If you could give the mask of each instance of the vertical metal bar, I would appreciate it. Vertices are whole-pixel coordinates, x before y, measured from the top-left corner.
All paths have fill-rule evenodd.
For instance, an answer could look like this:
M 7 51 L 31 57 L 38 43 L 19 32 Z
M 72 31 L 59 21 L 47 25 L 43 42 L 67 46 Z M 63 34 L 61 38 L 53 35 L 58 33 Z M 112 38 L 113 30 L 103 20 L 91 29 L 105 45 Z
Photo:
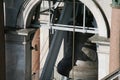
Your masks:
M 85 24 L 86 12 L 86 6 L 84 5 L 83 17 L 83 31 L 85 34 Z
M 5 43 L 4 30 L 4 18 L 3 5 L 3 0 L 0 0 L 0 80 L 5 80 Z
M 4 28 L 6 25 L 6 7 L 4 6 L 6 6 L 5 3 L 6 2 L 3 2 L 3 6 L 4 14 Z
M 72 62 L 72 67 L 74 66 L 74 62 L 75 50 L 75 25 L 76 21 L 75 16 L 76 18 L 76 14 L 75 10 L 76 12 L 75 8 L 76 10 L 76 5 L 75 0 L 73 0 L 73 32 L 72 36 L 73 34 L 72 39 L 72 60 L 71 64 Z M 72 77 L 74 80 L 74 68 L 73 68 L 72 73 Z

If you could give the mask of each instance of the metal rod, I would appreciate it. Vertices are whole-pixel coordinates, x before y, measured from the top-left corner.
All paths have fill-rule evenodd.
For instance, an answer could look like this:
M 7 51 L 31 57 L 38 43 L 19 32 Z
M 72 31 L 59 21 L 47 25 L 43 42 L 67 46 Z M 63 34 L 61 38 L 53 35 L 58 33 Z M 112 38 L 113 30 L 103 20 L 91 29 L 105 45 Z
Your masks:
M 102 79 L 100 80 L 113 80 L 120 76 L 120 69 L 118 69 L 113 72 L 106 76 Z
M 73 36 L 72 43 L 72 63 L 71 61 L 73 69 L 72 70 L 72 76 L 73 80 L 75 75 L 74 74 L 74 62 L 75 50 L 75 25 L 76 21 L 75 16 L 76 18 L 76 14 L 75 10 L 76 12 L 75 8 L 76 8 L 75 0 L 73 0 L 73 31 L 72 36 L 73 34 L 72 38 Z
M 73 27 L 75 27 L 75 32 L 89 33 L 93 33 L 97 34 L 98 33 L 98 29 L 97 28 L 87 27 L 88 26 L 84 27 L 86 30 L 87 31 L 84 31 L 82 26 L 78 26 L 68 25 L 59 24 L 50 25 L 52 26 L 52 29 L 66 31 L 73 31 Z M 47 24 L 35 25 L 34 24 L 31 26 L 37 27 L 41 27 L 50 29 L 49 25 L 48 27 Z
M 68 28 L 73 28 L 74 26 L 73 25 L 69 25 L 59 24 L 55 24 L 50 26 L 55 27 Z M 49 29 L 49 25 L 48 27 L 47 24 L 45 23 L 43 23 L 39 25 L 33 24 L 31 25 L 35 27 L 40 27 L 47 28 L 47 26 Z M 85 26 L 85 29 L 92 30 L 96 30 L 98 28 L 94 28 Z M 75 26 L 75 28 L 79 29 L 83 29 L 83 26 Z
M 68 28 L 56 27 L 52 27 L 52 29 L 65 31 L 73 31 L 73 28 Z M 86 33 L 92 33 L 97 34 L 99 32 L 97 30 L 93 31 L 95 30 L 86 30 L 85 34 Z M 75 32 L 80 32 L 84 33 L 83 29 L 75 29 Z
M 83 16 L 83 30 L 85 34 L 86 28 L 85 30 L 85 25 L 86 13 L 86 6 L 84 4 L 84 9 L 83 13 L 84 11 Z
M 5 73 L 6 75 L 5 70 L 5 43 L 4 30 L 4 17 L 3 4 L 3 0 L 0 0 L 0 80 L 5 80 L 5 76 L 6 78 Z
M 69 25 L 59 24 L 55 24 L 52 26 L 63 27 L 69 27 L 74 28 L 72 27 L 79 28 L 83 28 L 83 26 L 77 26 Z M 85 29 L 95 29 L 95 28 L 84 26 Z

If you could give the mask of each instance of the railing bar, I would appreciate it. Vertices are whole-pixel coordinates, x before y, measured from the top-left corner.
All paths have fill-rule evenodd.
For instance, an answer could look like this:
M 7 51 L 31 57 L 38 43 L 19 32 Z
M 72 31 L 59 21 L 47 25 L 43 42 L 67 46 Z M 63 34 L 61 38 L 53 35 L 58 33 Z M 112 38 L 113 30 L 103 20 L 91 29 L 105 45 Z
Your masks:
M 114 80 L 116 78 L 120 76 L 120 74 L 116 74 L 115 76 L 111 77 L 111 79 L 109 80 Z
M 84 11 L 83 16 L 83 31 L 85 31 L 85 25 L 86 13 L 86 9 L 84 4 L 84 9 L 83 13 Z
M 74 27 L 73 25 L 69 25 L 59 24 L 55 24 L 52 26 L 56 26 L 65 27 Z M 85 29 L 95 29 L 95 28 L 84 26 Z M 83 28 L 83 26 L 75 26 L 76 29 L 77 28 Z
M 59 24 L 50 25 L 53 27 L 57 27 L 58 29 L 58 27 L 65 28 L 73 28 L 73 26 L 71 25 L 63 25 Z M 49 28 L 48 24 L 47 26 L 46 23 L 43 23 L 39 25 L 33 24 L 32 25 L 32 26 L 37 27 L 44 27 L 44 28 L 48 27 Z M 99 30 L 97 28 L 85 27 L 86 30 Z M 75 26 L 76 29 L 83 29 L 83 27 L 81 26 Z
M 50 25 L 53 27 L 57 27 L 58 28 L 59 27 L 64 29 L 65 28 L 73 28 L 73 26 L 69 25 Z M 50 26 L 49 26 L 44 23 L 39 25 L 33 24 L 31 24 L 32 26 L 37 27 L 41 27 L 48 28 L 46 27 L 50 28 Z M 85 27 L 86 30 L 97 30 L 99 29 L 95 28 Z M 79 26 L 75 26 L 76 29 L 83 29 L 83 27 Z
M 66 28 L 56 27 L 52 27 L 52 29 L 60 30 L 67 31 L 73 31 L 73 29 L 71 28 Z M 86 30 L 86 33 L 94 33 L 94 34 L 99 32 L 96 30 Z M 84 32 L 83 29 L 75 29 L 75 32 Z
M 113 80 L 119 76 L 120 76 L 120 69 L 118 69 L 108 75 L 106 76 L 102 79 L 100 80 Z

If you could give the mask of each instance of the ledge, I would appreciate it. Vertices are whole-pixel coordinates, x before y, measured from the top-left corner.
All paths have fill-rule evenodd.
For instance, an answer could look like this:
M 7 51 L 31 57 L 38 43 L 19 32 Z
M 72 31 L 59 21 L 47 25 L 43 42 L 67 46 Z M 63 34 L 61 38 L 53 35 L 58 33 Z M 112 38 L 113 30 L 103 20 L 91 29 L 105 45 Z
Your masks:
M 88 39 L 91 41 L 91 42 L 104 45 L 110 45 L 110 39 L 108 38 L 102 37 L 96 34 L 97 35 L 95 35 Z

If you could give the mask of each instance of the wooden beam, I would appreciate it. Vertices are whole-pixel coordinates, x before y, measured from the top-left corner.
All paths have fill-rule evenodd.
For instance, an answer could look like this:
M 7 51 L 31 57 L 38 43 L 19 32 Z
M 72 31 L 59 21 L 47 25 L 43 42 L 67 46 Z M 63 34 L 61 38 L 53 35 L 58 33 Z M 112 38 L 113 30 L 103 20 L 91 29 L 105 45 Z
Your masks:
M 38 80 L 39 79 L 39 75 L 40 61 L 40 29 L 36 29 L 38 30 L 36 31 L 32 41 L 32 46 L 34 49 L 32 51 L 32 80 Z
M 0 80 L 5 80 L 5 44 L 4 31 L 4 19 L 3 14 L 4 16 L 3 11 L 3 0 L 0 0 Z

